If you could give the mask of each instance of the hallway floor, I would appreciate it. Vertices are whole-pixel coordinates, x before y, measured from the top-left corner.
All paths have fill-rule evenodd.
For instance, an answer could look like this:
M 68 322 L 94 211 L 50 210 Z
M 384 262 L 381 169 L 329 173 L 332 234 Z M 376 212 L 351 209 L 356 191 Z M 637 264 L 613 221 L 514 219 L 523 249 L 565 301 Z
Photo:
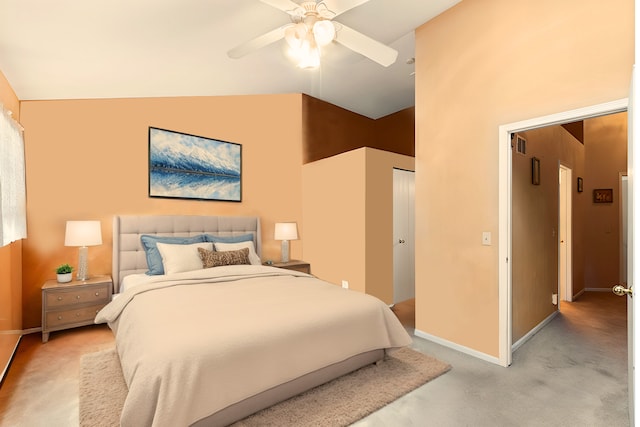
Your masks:
M 512 366 L 504 368 L 416 337 L 412 347 L 452 364 L 452 370 L 357 423 L 357 427 L 416 426 L 456 427 L 461 426 L 499 426 L 628 427 L 626 298 L 617 297 L 609 292 L 587 292 L 573 303 L 561 302 L 561 313 L 514 353 Z
M 452 364 L 452 370 L 357 423 L 354 426 L 501 426 L 628 426 L 627 393 L 626 300 L 609 293 L 586 293 L 575 303 L 562 303 L 560 314 L 514 354 L 512 367 L 503 368 L 416 337 L 412 347 Z M 52 333 L 49 343 L 42 344 L 40 333 L 23 337 L 14 361 L 0 390 L 0 426 L 59 427 L 78 426 L 78 373 L 80 356 L 85 353 L 97 351 L 113 345 L 113 335 L 105 325 Z M 409 302 L 406 306 L 393 307 L 410 331 L 413 304 Z

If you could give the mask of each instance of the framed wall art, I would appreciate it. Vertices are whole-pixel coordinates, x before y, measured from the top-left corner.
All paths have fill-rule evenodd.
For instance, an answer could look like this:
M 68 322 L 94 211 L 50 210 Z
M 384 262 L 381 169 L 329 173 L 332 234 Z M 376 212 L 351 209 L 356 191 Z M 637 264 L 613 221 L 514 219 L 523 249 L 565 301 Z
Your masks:
M 242 198 L 242 146 L 239 144 L 152 127 L 149 127 L 149 197 L 178 198 L 240 202 Z
M 532 184 L 535 185 L 540 185 L 540 159 L 536 158 L 537 157 L 532 157 L 531 168 L 532 166 Z
M 596 203 L 612 203 L 613 201 L 613 190 L 611 189 L 594 189 L 593 192 L 593 202 Z

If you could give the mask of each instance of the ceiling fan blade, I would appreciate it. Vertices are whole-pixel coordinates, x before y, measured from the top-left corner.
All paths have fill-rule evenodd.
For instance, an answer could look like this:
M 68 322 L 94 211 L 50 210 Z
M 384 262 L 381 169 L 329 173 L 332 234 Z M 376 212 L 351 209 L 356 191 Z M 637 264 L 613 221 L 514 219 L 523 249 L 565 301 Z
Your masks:
M 386 67 L 388 67 L 396 61 L 398 54 L 396 50 L 342 24 L 338 24 L 340 29 L 337 34 L 335 40 L 339 43 L 356 52 Z
M 335 16 L 339 15 L 362 4 L 366 3 L 371 0 L 324 0 L 322 1 L 331 12 L 335 13 L 334 17 Z
M 252 52 L 275 42 L 283 38 L 284 38 L 284 31 L 287 26 L 280 27 L 239 45 L 227 52 L 227 55 L 231 58 L 235 59 L 240 58 Z
M 293 11 L 300 8 L 300 5 L 290 0 L 260 0 L 260 1 L 273 7 L 286 12 L 293 15 Z

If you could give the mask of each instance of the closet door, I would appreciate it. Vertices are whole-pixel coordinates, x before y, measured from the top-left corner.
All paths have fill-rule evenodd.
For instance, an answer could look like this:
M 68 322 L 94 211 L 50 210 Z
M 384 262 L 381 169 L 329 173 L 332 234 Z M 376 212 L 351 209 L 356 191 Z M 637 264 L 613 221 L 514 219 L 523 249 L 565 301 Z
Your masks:
M 393 252 L 394 260 L 393 264 L 394 286 L 394 304 L 403 301 L 414 298 L 415 294 L 414 217 L 414 197 L 415 175 L 413 171 L 393 169 L 393 186 L 394 190 L 393 201 Z

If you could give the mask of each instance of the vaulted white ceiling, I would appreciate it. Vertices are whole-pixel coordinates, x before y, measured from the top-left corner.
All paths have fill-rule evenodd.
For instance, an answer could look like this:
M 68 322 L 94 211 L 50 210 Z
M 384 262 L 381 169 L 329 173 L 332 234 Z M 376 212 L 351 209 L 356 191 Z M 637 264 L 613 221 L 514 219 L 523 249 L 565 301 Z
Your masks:
M 335 43 L 324 49 L 320 68 L 316 70 L 299 70 L 286 54 L 286 43 L 281 40 L 239 59 L 229 59 L 228 50 L 254 37 L 291 22 L 287 14 L 257 0 L 0 0 L 0 68 L 20 100 L 242 95 L 249 94 L 304 93 L 366 116 L 377 118 L 414 105 L 414 65 L 406 62 L 414 57 L 414 29 L 456 4 L 461 0 L 371 0 L 340 15 L 336 20 L 399 51 L 396 63 L 386 68 Z M 324 0 L 329 8 L 344 0 Z

